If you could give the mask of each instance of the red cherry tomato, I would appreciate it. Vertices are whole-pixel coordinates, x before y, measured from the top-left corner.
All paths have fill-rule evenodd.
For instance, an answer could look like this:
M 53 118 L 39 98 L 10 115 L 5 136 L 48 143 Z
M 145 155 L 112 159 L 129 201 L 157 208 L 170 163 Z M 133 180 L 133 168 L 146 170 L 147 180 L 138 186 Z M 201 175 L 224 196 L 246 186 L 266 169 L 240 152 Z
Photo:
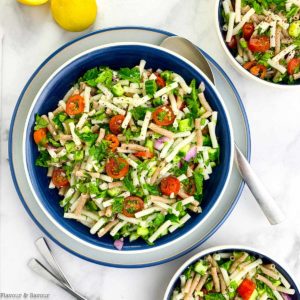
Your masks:
M 137 157 L 146 159 L 150 159 L 154 156 L 153 152 L 147 151 L 138 151 L 140 152 L 136 152 L 132 154 Z
M 69 182 L 65 172 L 63 169 L 57 169 L 53 171 L 52 177 L 52 181 L 55 186 L 59 188 L 64 187 L 69 185 Z
M 300 58 L 294 58 L 290 60 L 287 67 L 288 71 L 289 74 L 292 75 L 296 73 L 296 72 L 300 72 Z
M 235 37 L 233 35 L 230 41 L 231 42 L 227 42 L 227 46 L 231 49 L 236 49 L 237 47 L 237 41 Z
M 124 199 L 123 208 L 123 212 L 122 210 L 123 215 L 127 216 L 128 217 L 134 217 L 134 214 L 144 209 L 144 202 L 140 197 L 134 196 L 129 196 Z
M 121 126 L 125 118 L 123 115 L 117 115 L 112 117 L 109 123 L 109 127 L 111 132 L 116 135 L 122 132 L 122 130 Z
M 238 294 L 244 299 L 242 300 L 249 300 L 254 291 L 256 287 L 256 285 L 253 281 L 248 279 L 244 279 L 237 289 Z
M 162 88 L 166 86 L 165 80 L 157 73 L 155 73 L 155 74 L 157 78 L 156 77 L 156 82 L 158 86 L 158 87 Z
M 47 129 L 45 128 L 41 128 L 35 131 L 34 132 L 33 137 L 36 144 L 45 145 L 46 145 L 47 141 Z
M 250 69 L 250 73 L 257 77 L 261 77 L 259 78 L 264 79 L 267 73 L 267 69 L 264 65 L 258 64 L 256 65 L 251 67 Z
M 123 177 L 128 173 L 129 169 L 129 165 L 127 161 L 125 159 L 117 157 L 118 158 L 110 158 L 106 164 L 106 171 L 107 175 L 115 179 L 119 179 Z
M 243 33 L 243 38 L 244 36 L 245 40 L 249 40 L 251 37 L 254 31 L 254 27 L 253 23 L 245 23 L 242 29 Z
M 67 100 L 66 107 L 66 113 L 69 115 L 75 115 L 83 113 L 84 109 L 84 99 L 82 96 L 78 95 L 73 95 Z
M 174 120 L 175 120 L 175 116 L 172 110 L 169 106 L 160 106 L 153 112 L 152 116 L 155 123 L 160 126 L 167 126 L 173 124 Z
M 109 148 L 113 151 L 117 150 L 116 149 L 119 145 L 119 141 L 116 135 L 112 134 L 108 134 L 107 136 L 106 134 L 105 140 L 111 143 L 109 143 Z
M 249 69 L 256 65 L 256 61 L 250 61 L 245 63 L 244 62 L 243 67 L 247 70 L 251 70 Z
M 169 176 L 162 179 L 160 185 L 161 192 L 165 195 L 170 196 L 173 192 L 175 195 L 179 193 L 180 187 L 180 182 L 176 177 L 172 176 Z
M 265 52 L 269 50 L 270 48 L 270 38 L 267 36 L 254 36 L 256 37 L 251 37 L 248 44 L 248 48 L 253 52 Z

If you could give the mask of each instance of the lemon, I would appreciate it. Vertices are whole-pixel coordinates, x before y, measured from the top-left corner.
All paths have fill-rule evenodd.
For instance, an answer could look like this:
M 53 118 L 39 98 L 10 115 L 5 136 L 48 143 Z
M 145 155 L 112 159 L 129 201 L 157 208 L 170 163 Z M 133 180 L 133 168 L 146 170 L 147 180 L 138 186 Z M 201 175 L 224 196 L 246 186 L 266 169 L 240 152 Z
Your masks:
M 49 1 L 47 0 L 17 0 L 18 2 L 26 5 L 35 6 L 44 4 Z
M 51 7 L 52 15 L 55 20 L 60 26 L 66 30 L 71 31 L 82 31 L 86 29 L 91 26 L 94 22 L 96 17 L 97 11 L 97 7 L 96 0 L 51 0 Z

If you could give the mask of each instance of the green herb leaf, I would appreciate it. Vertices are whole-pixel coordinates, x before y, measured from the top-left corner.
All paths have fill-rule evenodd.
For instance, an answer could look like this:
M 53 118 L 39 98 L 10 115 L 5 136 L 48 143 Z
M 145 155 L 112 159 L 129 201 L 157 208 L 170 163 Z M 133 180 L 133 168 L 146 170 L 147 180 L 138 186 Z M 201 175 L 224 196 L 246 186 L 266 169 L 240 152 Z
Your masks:
M 48 164 L 51 159 L 50 155 L 49 155 L 48 151 L 44 150 L 42 151 L 40 151 L 38 158 L 36 160 L 35 165 L 37 166 L 44 167 L 48 167 Z
M 37 114 L 36 113 L 35 124 L 34 130 L 38 130 L 42 128 L 46 128 L 48 125 L 48 124 L 47 120 L 44 119 Z
M 98 134 L 90 132 L 84 132 L 82 133 L 77 133 L 78 137 L 88 145 L 91 146 L 95 143 L 98 137 Z
M 113 213 L 121 213 L 123 209 L 123 206 L 124 198 L 120 197 L 115 197 L 117 198 L 114 198 L 112 205 L 112 209 Z
M 137 107 L 136 107 L 131 110 L 130 111 L 133 117 L 136 121 L 140 120 L 144 120 L 145 116 L 147 111 L 151 111 L 152 112 L 156 109 L 152 108 L 144 107 L 139 106 Z
M 85 204 L 87 205 L 85 205 L 88 210 L 93 211 L 98 211 L 99 209 L 95 203 L 94 201 L 90 200 Z
M 119 71 L 119 75 L 120 79 L 127 80 L 131 81 L 129 82 L 139 83 L 140 81 L 140 73 L 138 68 L 135 67 L 131 69 L 129 68 L 121 68 Z
M 107 155 L 108 146 L 108 142 L 102 140 L 100 144 L 92 146 L 89 151 L 89 155 L 93 156 L 97 161 L 102 161 Z

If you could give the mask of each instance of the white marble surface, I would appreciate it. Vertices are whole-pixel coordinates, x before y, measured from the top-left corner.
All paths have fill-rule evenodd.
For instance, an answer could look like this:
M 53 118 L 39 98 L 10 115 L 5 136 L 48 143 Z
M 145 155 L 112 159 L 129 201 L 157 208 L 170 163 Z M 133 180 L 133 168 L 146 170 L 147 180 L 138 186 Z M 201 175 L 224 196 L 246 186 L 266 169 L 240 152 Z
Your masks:
M 202 47 L 216 59 L 231 77 L 242 97 L 250 120 L 252 139 L 252 165 L 285 212 L 288 217 L 286 223 L 273 227 L 269 225 L 247 189 L 245 189 L 239 202 L 231 216 L 217 233 L 204 244 L 201 248 L 215 245 L 241 243 L 251 246 L 256 246 L 271 253 L 274 257 L 284 261 L 300 282 L 300 201 L 299 197 L 300 165 L 299 153 L 300 147 L 300 100 L 299 91 L 286 92 L 270 88 L 248 81 L 237 73 L 229 64 L 218 43 L 213 20 L 214 0 L 149 0 L 101 0 L 95 29 L 113 26 L 128 25 L 142 25 L 164 29 L 186 37 Z M 50 299 L 71 299 L 65 292 L 33 274 L 26 265 L 29 258 L 38 254 L 32 242 L 42 234 L 26 213 L 19 200 L 11 180 L 7 157 L 7 137 L 10 120 L 18 95 L 31 74 L 48 55 L 64 43 L 80 35 L 80 33 L 68 33 L 56 26 L 51 17 L 48 5 L 32 8 L 19 5 L 13 0 L 0 0 L 0 20 L 4 35 L 3 58 L 3 75 L 1 131 L 1 158 L 0 177 L 1 181 L 0 226 L 0 292 L 11 293 L 50 293 Z M 143 269 L 117 269 L 99 266 L 82 260 L 68 253 L 51 243 L 58 260 L 67 274 L 78 290 L 94 299 L 109 300 L 123 299 L 130 300 L 160 300 L 168 282 L 174 272 L 192 253 L 175 261 L 159 266 Z

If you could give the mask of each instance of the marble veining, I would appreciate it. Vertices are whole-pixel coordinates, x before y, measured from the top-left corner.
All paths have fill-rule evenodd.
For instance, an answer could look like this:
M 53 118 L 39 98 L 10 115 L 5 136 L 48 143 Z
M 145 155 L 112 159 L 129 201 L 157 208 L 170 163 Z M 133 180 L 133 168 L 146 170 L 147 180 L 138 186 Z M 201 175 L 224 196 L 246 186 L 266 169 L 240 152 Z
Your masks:
M 250 82 L 235 71 L 231 66 L 222 51 L 217 39 L 214 24 L 214 0 L 170 0 L 166 1 L 156 0 L 149 1 L 131 0 L 100 0 L 97 22 L 91 30 L 115 26 L 136 25 L 149 26 L 167 30 L 188 38 L 212 55 L 232 79 L 242 97 L 250 122 L 252 138 L 252 165 L 287 215 L 288 219 L 285 223 L 271 228 L 246 187 L 239 202 L 231 216 L 212 238 L 207 241 L 200 249 L 221 244 L 244 244 L 257 247 L 268 252 L 285 263 L 300 282 L 300 203 L 299 198 L 300 164 L 299 152 L 300 146 L 300 102 L 299 91 L 283 91 Z M 0 292 L 13 293 L 50 293 L 50 299 L 71 299 L 65 292 L 33 274 L 26 265 L 29 258 L 38 254 L 32 242 L 42 234 L 26 213 L 19 200 L 9 173 L 7 146 L 8 130 L 12 113 L 19 94 L 31 74 L 44 59 L 62 44 L 82 34 L 69 33 L 62 30 L 53 22 L 47 5 L 40 7 L 32 8 L 21 6 L 13 0 L 0 0 L 0 23 L 4 33 L 1 131 L 0 202 Z M 143 269 L 117 269 L 99 266 L 84 261 L 68 253 L 51 243 L 54 252 L 66 273 L 78 290 L 92 299 L 111 300 L 160 300 L 167 284 L 175 270 L 188 258 L 199 249 L 175 261 L 159 266 Z

